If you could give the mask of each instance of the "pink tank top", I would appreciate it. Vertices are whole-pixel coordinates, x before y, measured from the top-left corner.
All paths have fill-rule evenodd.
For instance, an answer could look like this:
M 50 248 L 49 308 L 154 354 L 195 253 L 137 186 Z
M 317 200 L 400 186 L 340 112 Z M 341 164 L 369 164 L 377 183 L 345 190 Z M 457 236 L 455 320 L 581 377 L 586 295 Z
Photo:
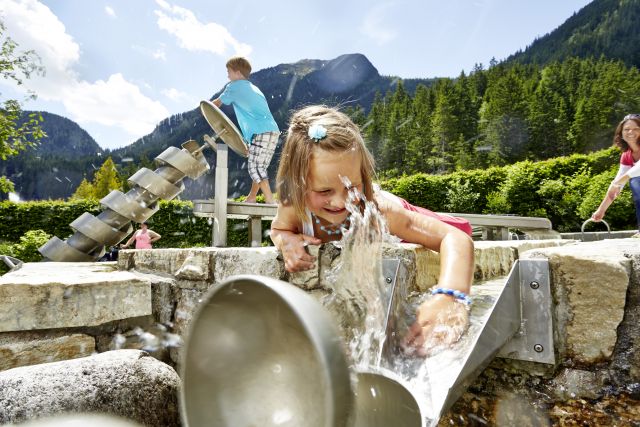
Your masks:
M 148 232 L 140 232 L 136 235 L 135 242 L 135 248 L 138 249 L 151 249 L 152 247 L 150 240 L 151 238 Z

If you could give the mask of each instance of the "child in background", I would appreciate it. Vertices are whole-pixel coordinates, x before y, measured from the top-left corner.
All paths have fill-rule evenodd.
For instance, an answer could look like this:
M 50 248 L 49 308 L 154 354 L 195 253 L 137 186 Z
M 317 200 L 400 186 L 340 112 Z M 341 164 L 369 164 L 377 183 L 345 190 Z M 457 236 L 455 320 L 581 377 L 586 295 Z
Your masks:
M 262 190 L 266 203 L 272 204 L 274 202 L 268 179 L 267 170 L 272 158 L 278 142 L 280 131 L 270 111 L 265 97 L 261 91 L 248 80 L 251 70 L 251 66 L 247 59 L 240 57 L 233 57 L 226 62 L 229 82 L 219 97 L 212 101 L 218 108 L 223 104 L 233 106 L 242 135 L 249 146 L 248 161 L 248 170 L 252 180 L 251 191 L 244 202 L 255 203 L 258 191 Z
M 157 233 L 152 230 L 148 229 L 148 224 L 144 222 L 140 224 L 140 229 L 136 231 L 124 245 L 121 245 L 122 248 L 128 248 L 135 240 L 135 249 L 152 249 L 152 243 L 160 239 L 161 235 Z
M 428 352 L 427 343 L 445 345 L 457 341 L 468 326 L 467 302 L 474 269 L 473 242 L 467 233 L 431 215 L 418 213 L 404 206 L 401 199 L 391 194 L 374 188 L 372 181 L 374 174 L 373 158 L 366 148 L 358 127 L 344 114 L 334 109 L 322 106 L 310 106 L 299 111 L 292 116 L 277 175 L 277 190 L 280 202 L 276 216 L 272 223 L 271 238 L 283 255 L 286 270 L 293 273 L 314 268 L 316 259 L 305 250 L 307 244 L 315 245 L 341 239 L 341 227 L 349 228 L 349 213 L 346 208 L 346 198 L 354 188 L 368 200 L 373 200 L 386 220 L 390 233 L 408 242 L 420 244 L 430 249 L 440 252 L 440 265 L 439 284 L 433 296 L 420 305 L 417 311 L 416 321 L 409 329 L 404 341 L 406 346 L 424 355 Z M 451 335 L 450 330 L 458 331 Z

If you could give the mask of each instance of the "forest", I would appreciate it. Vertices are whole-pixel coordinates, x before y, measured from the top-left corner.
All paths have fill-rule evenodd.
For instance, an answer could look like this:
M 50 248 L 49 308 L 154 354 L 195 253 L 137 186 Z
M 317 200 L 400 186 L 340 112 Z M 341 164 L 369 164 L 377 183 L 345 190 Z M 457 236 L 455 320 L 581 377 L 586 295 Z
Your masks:
M 469 75 L 462 73 L 457 79 L 438 79 L 432 86 L 419 85 L 413 95 L 407 92 L 400 80 L 395 90 L 376 97 L 367 115 L 362 108 L 346 108 L 363 130 L 367 143 L 375 158 L 380 176 L 388 178 L 417 173 L 443 174 L 455 171 L 506 165 L 525 160 L 537 161 L 577 153 L 587 153 L 611 146 L 614 129 L 625 114 L 640 111 L 640 75 L 637 68 L 628 66 L 621 61 L 602 58 L 596 60 L 572 58 L 542 66 L 516 63 L 506 64 L 491 64 L 487 70 L 478 65 Z

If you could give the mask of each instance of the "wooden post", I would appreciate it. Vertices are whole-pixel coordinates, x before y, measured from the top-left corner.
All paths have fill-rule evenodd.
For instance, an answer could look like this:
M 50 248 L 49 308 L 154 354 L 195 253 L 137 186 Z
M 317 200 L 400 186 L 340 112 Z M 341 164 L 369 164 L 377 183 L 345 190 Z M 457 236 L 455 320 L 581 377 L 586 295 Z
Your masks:
M 215 195 L 214 204 L 215 208 L 214 218 L 214 222 L 212 226 L 212 246 L 217 247 L 222 247 L 226 246 L 227 240 L 227 208 L 228 186 L 228 146 L 224 143 L 217 142 L 216 145 L 216 155 L 215 188 Z
M 251 216 L 249 219 L 249 242 L 251 247 L 260 247 L 262 244 L 262 222 L 260 216 Z

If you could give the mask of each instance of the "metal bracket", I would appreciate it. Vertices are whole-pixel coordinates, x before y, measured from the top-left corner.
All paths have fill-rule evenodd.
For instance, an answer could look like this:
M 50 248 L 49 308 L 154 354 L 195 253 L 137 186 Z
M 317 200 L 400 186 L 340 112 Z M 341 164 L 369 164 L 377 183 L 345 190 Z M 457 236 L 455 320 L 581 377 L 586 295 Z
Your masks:
M 520 300 L 522 317 L 520 328 L 509 341 L 502 346 L 497 355 L 499 357 L 549 364 L 555 364 L 555 353 L 553 337 L 552 310 L 552 298 L 550 288 L 550 278 L 548 260 L 544 259 L 517 260 L 517 268 L 513 269 L 507 281 L 520 287 Z

